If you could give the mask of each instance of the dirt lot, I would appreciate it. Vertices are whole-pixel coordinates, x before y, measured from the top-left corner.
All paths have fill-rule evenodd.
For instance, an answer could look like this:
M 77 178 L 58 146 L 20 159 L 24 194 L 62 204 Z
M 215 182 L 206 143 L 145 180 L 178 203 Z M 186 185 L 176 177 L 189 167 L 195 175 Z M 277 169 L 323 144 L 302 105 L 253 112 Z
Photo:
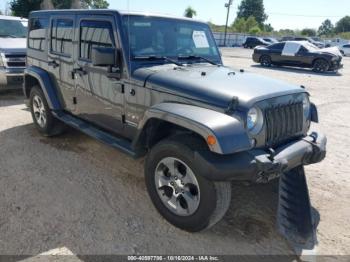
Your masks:
M 146 192 L 143 177 L 143 160 L 136 161 L 117 151 L 73 130 L 60 137 L 50 139 L 41 137 L 34 128 L 30 115 L 23 102 L 23 98 L 12 93 L 0 95 L 0 254 L 24 254 L 33 256 L 58 248 L 64 253 L 83 254 L 263 254 L 293 254 L 293 250 L 284 239 L 279 236 L 274 226 L 277 197 L 277 184 L 246 186 L 233 185 L 232 204 L 224 220 L 212 229 L 203 233 L 191 234 L 179 230 L 168 224 L 153 207 Z M 317 254 L 338 255 L 350 253 L 350 176 L 349 158 L 350 138 L 348 134 L 350 126 L 350 58 L 344 58 L 345 68 L 338 74 L 317 75 L 308 70 L 277 68 L 266 69 L 253 64 L 250 58 L 252 51 L 240 49 L 224 49 L 223 52 L 225 64 L 283 80 L 300 85 L 305 85 L 319 109 L 321 124 L 312 127 L 327 133 L 329 141 L 327 159 L 320 164 L 306 168 L 312 203 L 320 214 L 321 218 L 317 234 L 318 239 Z

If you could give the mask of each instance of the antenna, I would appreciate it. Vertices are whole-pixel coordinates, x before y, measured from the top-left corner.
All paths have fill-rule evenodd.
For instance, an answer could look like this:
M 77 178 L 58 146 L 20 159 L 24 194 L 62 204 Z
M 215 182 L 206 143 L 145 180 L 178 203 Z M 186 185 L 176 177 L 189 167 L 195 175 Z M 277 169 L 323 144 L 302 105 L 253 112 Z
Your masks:
M 233 0 L 229 0 L 229 2 L 225 4 L 225 8 L 227 8 L 227 16 L 225 28 L 224 44 L 224 46 L 226 46 L 227 30 L 228 26 L 228 22 L 230 10 L 230 8 L 233 2 Z
M 129 73 L 128 75 L 129 79 L 128 79 L 130 82 L 131 72 L 132 67 L 131 64 L 131 53 L 130 36 L 131 36 L 130 33 L 130 0 L 127 0 L 127 7 L 129 15 L 128 16 L 128 41 L 127 41 L 129 46 L 128 47 L 128 55 Z

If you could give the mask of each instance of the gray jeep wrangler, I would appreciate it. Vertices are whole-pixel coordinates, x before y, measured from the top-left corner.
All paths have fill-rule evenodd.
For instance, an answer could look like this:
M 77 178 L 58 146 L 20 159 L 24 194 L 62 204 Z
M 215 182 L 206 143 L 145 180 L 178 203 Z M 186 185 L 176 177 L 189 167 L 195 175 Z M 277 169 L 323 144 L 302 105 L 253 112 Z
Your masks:
M 196 20 L 110 10 L 33 11 L 29 21 L 27 63 L 25 75 L 24 92 L 29 101 L 32 116 L 36 127 L 45 136 L 59 135 L 67 124 L 134 157 L 145 157 L 145 178 L 148 192 L 154 205 L 164 218 L 177 227 L 192 232 L 200 231 L 212 226 L 222 218 L 230 205 L 231 195 L 230 181 L 246 181 L 265 183 L 275 178 L 280 178 L 280 185 L 277 221 L 281 232 L 293 239 L 303 241 L 311 236 L 314 231 L 314 225 L 303 166 L 319 162 L 325 158 L 326 137 L 317 133 L 309 133 L 310 122 L 318 122 L 316 106 L 309 101 L 309 95 L 303 88 L 223 66 L 220 54 L 208 25 Z

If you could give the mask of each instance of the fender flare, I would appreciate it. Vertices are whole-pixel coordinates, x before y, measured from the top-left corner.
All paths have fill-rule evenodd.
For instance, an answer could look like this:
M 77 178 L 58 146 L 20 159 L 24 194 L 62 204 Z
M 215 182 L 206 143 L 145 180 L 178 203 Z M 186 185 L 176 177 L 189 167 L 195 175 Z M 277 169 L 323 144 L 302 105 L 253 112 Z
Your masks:
M 49 73 L 42 69 L 34 66 L 29 66 L 29 67 L 25 69 L 25 76 L 28 75 L 33 77 L 38 80 L 39 83 L 46 98 L 48 104 L 51 110 L 61 110 L 62 108 L 56 88 L 49 74 Z M 26 83 L 23 84 L 26 85 Z
M 226 115 L 226 114 L 197 106 L 166 102 L 154 106 L 147 110 L 144 115 L 138 126 L 138 134 L 134 140 L 133 145 L 136 145 L 144 128 L 149 120 L 153 119 L 157 119 L 169 122 L 192 131 L 199 135 L 206 141 L 208 136 L 211 135 L 215 137 L 217 142 L 215 145 L 211 146 L 208 145 L 211 151 L 221 155 L 234 153 L 249 150 L 252 148 L 249 137 L 244 127 L 240 121 L 233 116 Z

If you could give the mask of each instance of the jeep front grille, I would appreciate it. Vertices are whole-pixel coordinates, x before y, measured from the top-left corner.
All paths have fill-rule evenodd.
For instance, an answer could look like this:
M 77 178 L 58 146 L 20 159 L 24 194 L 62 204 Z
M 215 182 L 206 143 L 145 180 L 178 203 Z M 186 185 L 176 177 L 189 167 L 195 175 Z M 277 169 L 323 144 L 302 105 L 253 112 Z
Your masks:
M 23 53 L 19 54 L 18 53 L 14 54 L 7 54 L 9 53 L 5 54 L 5 65 L 8 67 L 24 67 L 26 66 L 25 62 L 26 60 L 26 54 Z
M 295 137 L 301 134 L 303 130 L 303 123 L 304 119 L 303 114 L 303 103 L 293 103 L 285 105 L 280 105 L 268 108 L 265 110 L 266 130 L 266 145 L 271 147 L 276 145 L 291 138 Z

